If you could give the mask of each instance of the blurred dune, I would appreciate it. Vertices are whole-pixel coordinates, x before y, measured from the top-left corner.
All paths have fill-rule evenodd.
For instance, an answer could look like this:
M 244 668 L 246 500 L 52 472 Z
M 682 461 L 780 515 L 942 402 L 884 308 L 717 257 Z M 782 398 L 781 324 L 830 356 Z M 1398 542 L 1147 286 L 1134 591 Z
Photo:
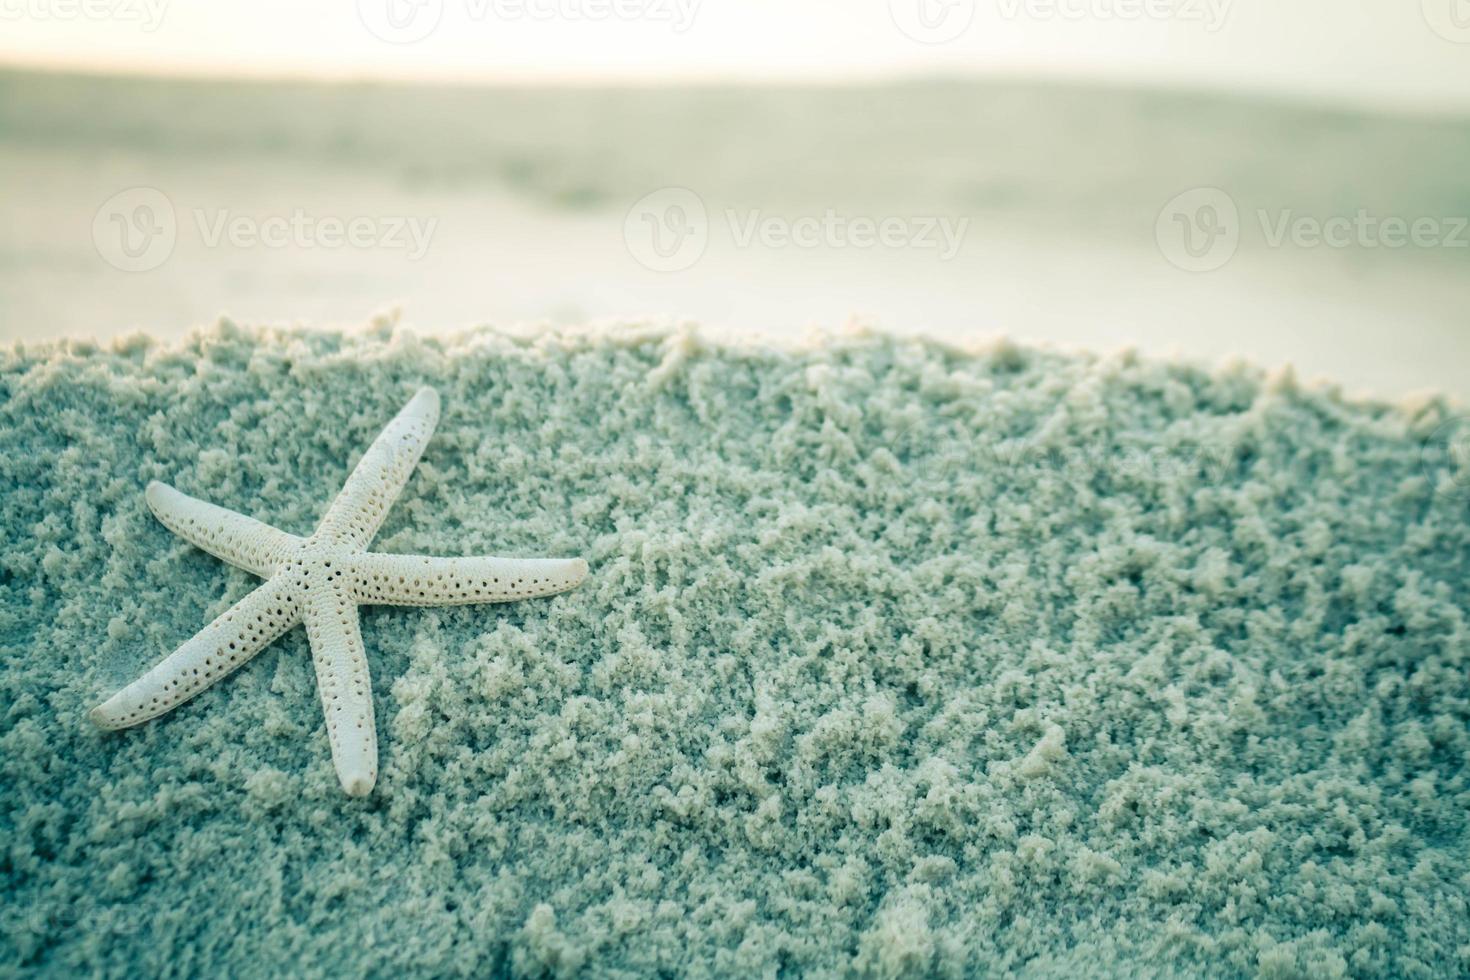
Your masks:
M 1126 229 L 1158 211 L 1160 189 L 1208 185 L 1236 188 L 1262 206 L 1324 211 L 1348 205 L 1395 213 L 1470 213 L 1470 118 L 1393 116 L 1204 94 L 1075 88 L 1054 84 L 940 82 L 838 87 L 534 89 L 219 82 L 0 73 L 0 129 L 8 143 L 92 152 L 105 148 L 186 159 L 286 160 L 391 176 L 412 187 L 499 188 L 552 207 L 583 209 L 628 202 L 660 185 L 696 185 L 713 197 L 790 206 L 830 198 L 845 206 L 928 206 L 1078 226 Z
M 0 200 L 0 331 L 9 338 L 147 330 L 174 335 L 225 312 L 256 320 L 350 323 L 394 303 L 424 327 L 661 314 L 776 332 L 859 317 L 941 335 L 1006 332 L 1028 340 L 1104 348 L 1126 343 L 1210 360 L 1233 352 L 1389 394 L 1426 386 L 1470 394 L 1456 367 L 1470 358 L 1465 286 L 1470 248 L 1270 248 L 1254 215 L 1470 216 L 1470 117 L 1391 115 L 1206 94 L 1016 83 L 944 81 L 863 86 L 532 89 L 160 80 L 0 72 L 0 176 L 26 192 Z M 244 249 L 201 242 L 186 216 L 169 262 L 145 273 L 124 274 L 101 260 L 90 230 L 99 204 L 134 186 L 158 187 L 182 214 L 417 215 L 436 222 L 431 250 L 420 260 L 368 250 Z M 733 242 L 724 214 L 820 215 L 827 211 L 863 216 L 934 215 L 969 221 L 961 252 L 951 261 L 881 249 L 765 249 Z M 1189 275 L 1166 262 L 1153 236 L 1160 211 L 1178 192 L 1221 187 L 1239 204 L 1245 226 L 1238 256 L 1212 275 Z M 622 237 L 624 214 L 645 194 L 669 186 L 695 190 L 715 225 L 703 260 L 678 274 L 651 272 L 632 259 Z

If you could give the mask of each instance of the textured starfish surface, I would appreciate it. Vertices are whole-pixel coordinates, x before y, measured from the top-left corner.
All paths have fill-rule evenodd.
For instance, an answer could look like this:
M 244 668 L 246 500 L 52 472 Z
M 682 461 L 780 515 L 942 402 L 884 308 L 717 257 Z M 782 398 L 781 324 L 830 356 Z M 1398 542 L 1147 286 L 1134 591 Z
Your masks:
M 432 388 L 422 388 L 371 445 L 311 537 L 300 538 L 246 516 L 191 497 L 157 481 L 148 486 L 145 497 L 154 514 L 170 530 L 204 550 L 267 580 L 149 671 L 90 712 L 92 720 L 106 730 L 128 728 L 162 715 L 232 672 L 297 623 L 306 624 L 336 772 L 346 793 L 360 797 L 371 792 L 377 777 L 377 746 L 370 682 L 357 609 L 359 604 L 444 605 L 512 601 L 553 595 L 579 585 L 587 573 L 583 559 L 446 558 L 376 553 L 366 550 L 422 454 L 439 418 L 439 397 Z

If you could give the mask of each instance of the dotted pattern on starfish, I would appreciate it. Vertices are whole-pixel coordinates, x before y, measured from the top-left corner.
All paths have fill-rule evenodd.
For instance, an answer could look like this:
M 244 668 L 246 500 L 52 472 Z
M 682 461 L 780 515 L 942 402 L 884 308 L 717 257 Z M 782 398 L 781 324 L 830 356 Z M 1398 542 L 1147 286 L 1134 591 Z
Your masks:
M 189 496 L 161 483 L 150 484 L 145 495 L 151 510 L 169 530 L 220 559 L 268 580 L 139 678 L 90 712 L 91 719 L 105 730 L 128 728 L 168 712 L 230 673 L 298 623 L 304 623 L 311 648 L 336 772 L 345 791 L 357 797 L 370 793 L 377 779 L 377 745 L 369 672 L 356 607 L 362 603 L 427 606 L 514 601 L 553 595 L 578 586 L 587 574 L 583 559 L 445 558 L 365 552 L 414 469 L 438 422 L 439 398 L 432 388 L 421 389 L 369 447 L 311 537 L 299 538 L 254 519 Z

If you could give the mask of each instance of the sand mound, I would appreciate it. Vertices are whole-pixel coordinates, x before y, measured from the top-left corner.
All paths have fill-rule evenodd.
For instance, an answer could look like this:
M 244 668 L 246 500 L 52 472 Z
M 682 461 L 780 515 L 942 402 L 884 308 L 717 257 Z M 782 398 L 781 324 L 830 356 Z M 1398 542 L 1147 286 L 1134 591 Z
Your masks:
M 1469 970 L 1470 475 L 1444 445 L 1448 407 L 1359 405 L 1242 368 L 1225 372 L 997 348 L 972 353 L 864 336 L 788 353 L 703 345 L 688 334 L 592 334 L 531 341 L 485 332 L 434 343 L 380 329 L 355 337 L 219 327 L 172 349 L 133 339 L 114 348 L 51 347 L 0 354 L 4 553 L 0 561 L 0 903 L 0 965 L 48 971 L 569 975 L 1112 973 L 1441 976 Z M 234 676 L 168 717 L 120 735 L 93 731 L 83 713 L 244 594 L 253 580 L 173 538 L 147 514 L 141 489 L 153 478 L 301 534 L 411 387 L 429 381 L 444 395 L 440 430 L 377 541 L 386 550 L 448 554 L 584 554 L 593 566 L 587 585 L 552 600 L 492 607 L 363 610 L 384 750 L 378 790 L 357 802 L 336 787 L 304 635 L 296 630 Z

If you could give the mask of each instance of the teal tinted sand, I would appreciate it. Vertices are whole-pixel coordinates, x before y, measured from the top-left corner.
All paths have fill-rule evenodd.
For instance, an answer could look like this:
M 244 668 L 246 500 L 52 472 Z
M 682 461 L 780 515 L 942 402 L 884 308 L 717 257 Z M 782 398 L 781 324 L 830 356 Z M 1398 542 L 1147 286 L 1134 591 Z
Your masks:
M 1241 368 L 1220 371 L 994 347 L 970 352 L 862 335 L 786 352 L 700 343 L 692 334 L 645 331 L 520 339 L 485 331 L 435 343 L 385 328 L 351 336 L 222 327 L 170 348 L 146 341 L 9 350 L 0 362 L 4 553 L 0 571 L 0 827 L 4 837 L 0 964 L 9 971 L 586 975 L 918 974 L 1444 976 L 1469 971 L 1470 475 L 1439 438 L 1451 407 L 1360 404 Z M 255 580 L 175 538 L 148 513 L 142 490 L 153 479 L 300 534 L 387 418 L 423 383 L 443 394 L 444 419 L 374 547 L 417 554 L 584 554 L 592 569 L 581 589 L 536 603 L 362 611 L 383 746 L 378 786 L 366 800 L 345 797 L 333 774 L 305 635 L 299 629 L 171 715 L 121 734 L 97 731 L 85 713 L 255 586 Z

